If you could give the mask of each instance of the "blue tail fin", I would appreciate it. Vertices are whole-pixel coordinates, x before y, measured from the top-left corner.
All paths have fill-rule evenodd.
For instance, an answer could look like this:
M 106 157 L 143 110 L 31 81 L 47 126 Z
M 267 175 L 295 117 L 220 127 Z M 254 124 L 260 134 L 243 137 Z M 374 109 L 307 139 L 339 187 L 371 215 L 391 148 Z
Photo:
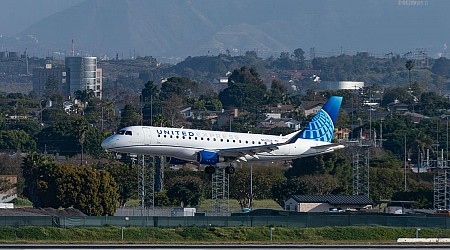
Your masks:
M 331 142 L 334 134 L 334 130 L 336 122 L 342 101 L 343 97 L 333 96 L 325 104 L 322 108 L 313 118 L 307 125 L 297 136 L 297 138 L 307 139 L 314 140 L 318 141 Z

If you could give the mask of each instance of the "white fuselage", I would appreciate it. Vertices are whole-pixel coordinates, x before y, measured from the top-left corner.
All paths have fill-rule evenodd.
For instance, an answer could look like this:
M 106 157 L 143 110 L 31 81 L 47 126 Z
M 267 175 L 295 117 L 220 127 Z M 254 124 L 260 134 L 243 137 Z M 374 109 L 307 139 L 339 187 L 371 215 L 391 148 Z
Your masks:
M 323 146 L 331 143 L 319 141 L 303 139 L 299 139 L 294 143 L 284 144 L 289 138 L 286 136 L 278 136 L 258 134 L 211 131 L 190 129 L 157 127 L 145 126 L 132 126 L 123 129 L 116 134 L 109 137 L 102 143 L 102 147 L 109 151 L 142 155 L 168 156 L 188 161 L 196 161 L 196 154 L 200 151 L 204 150 L 216 152 L 220 150 L 235 149 L 268 145 L 277 145 L 277 149 L 269 152 L 258 153 L 256 155 L 242 155 L 248 161 L 264 161 L 287 160 L 325 153 L 333 151 L 332 149 L 312 149 L 311 147 Z M 237 159 L 224 159 L 229 162 Z

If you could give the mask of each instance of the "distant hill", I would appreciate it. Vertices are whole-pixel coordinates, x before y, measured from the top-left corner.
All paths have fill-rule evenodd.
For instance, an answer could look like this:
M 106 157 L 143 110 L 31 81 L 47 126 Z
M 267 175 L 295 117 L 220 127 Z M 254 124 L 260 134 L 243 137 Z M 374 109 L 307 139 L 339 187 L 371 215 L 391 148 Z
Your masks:
M 445 53 L 444 44 L 450 44 L 450 34 L 448 30 L 450 1 L 429 0 L 417 1 L 391 0 L 344 0 L 340 1 L 328 0 L 231 0 L 224 1 L 197 0 L 89 0 L 47 17 L 20 32 L 20 36 L 34 35 L 37 39 L 39 48 L 44 51 L 70 51 L 70 42 L 74 39 L 77 51 L 81 54 L 106 55 L 113 57 L 117 54 L 127 58 L 134 55 L 163 57 L 213 54 L 224 53 L 238 54 L 250 50 L 255 50 L 260 56 L 267 56 L 284 51 L 291 52 L 296 48 L 303 48 L 308 54 L 310 48 L 315 47 L 317 56 L 344 53 L 354 53 L 358 51 L 368 51 L 381 54 L 391 52 L 404 53 L 415 48 L 425 48 L 431 56 L 441 53 Z

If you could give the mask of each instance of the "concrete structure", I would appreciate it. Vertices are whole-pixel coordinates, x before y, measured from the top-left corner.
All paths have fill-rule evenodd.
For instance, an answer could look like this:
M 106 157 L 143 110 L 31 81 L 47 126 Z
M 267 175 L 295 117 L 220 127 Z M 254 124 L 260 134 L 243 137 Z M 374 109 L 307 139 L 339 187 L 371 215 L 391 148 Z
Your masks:
M 17 175 L 0 175 L 0 179 L 3 180 L 5 180 L 14 185 L 14 187 L 8 190 L 4 190 L 4 191 L 0 193 L 0 204 L 2 203 L 6 203 L 10 202 L 14 199 L 17 198 L 17 189 L 15 186 L 17 183 Z
M 359 195 L 352 196 L 334 195 L 292 195 L 289 199 L 285 201 L 285 211 L 308 212 L 339 212 L 347 210 L 369 209 L 372 208 L 373 203 L 367 196 Z
M 65 62 L 68 74 L 68 95 L 72 97 L 77 90 L 91 90 L 94 92 L 95 96 L 101 99 L 102 97 L 102 69 L 97 68 L 97 57 L 66 57 Z
M 364 87 L 364 82 L 348 81 L 321 81 L 320 84 L 317 85 L 319 89 L 324 90 L 354 90 L 356 91 Z
M 48 83 L 53 84 L 57 85 L 57 92 L 66 97 L 68 89 L 67 80 L 67 75 L 66 68 L 54 67 L 50 64 L 46 64 L 45 67 L 33 68 L 33 91 L 37 94 L 39 98 L 45 97 L 45 91 Z M 53 83 L 50 81 L 54 81 Z

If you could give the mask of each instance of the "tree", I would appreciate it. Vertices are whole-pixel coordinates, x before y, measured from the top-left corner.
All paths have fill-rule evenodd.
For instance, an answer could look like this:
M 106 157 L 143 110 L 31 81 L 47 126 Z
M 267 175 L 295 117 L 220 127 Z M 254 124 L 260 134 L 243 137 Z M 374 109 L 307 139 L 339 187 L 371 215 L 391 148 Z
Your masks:
M 272 80 L 272 82 L 270 92 L 270 103 L 273 104 L 277 104 L 286 103 L 287 100 L 289 95 L 288 94 L 287 88 L 280 79 L 276 79 L 276 78 Z
M 142 118 L 139 112 L 133 106 L 129 105 L 125 105 L 124 109 L 122 110 L 121 114 L 120 125 L 119 123 L 120 128 L 131 126 L 139 125 L 141 124 L 141 120 Z
M 295 59 L 295 63 L 296 63 L 298 69 L 302 69 L 305 68 L 305 53 L 302 48 L 298 48 L 294 50 L 293 53 L 292 57 Z
M 244 66 L 238 69 L 235 69 L 229 78 L 228 87 L 219 93 L 219 98 L 223 105 L 227 107 L 232 107 L 243 108 L 248 110 L 252 112 L 256 112 L 265 102 L 264 98 L 267 94 L 266 92 L 267 88 L 263 82 L 259 75 L 254 68 L 248 68 Z
M 137 185 L 138 181 L 137 178 L 138 166 L 135 164 L 127 164 L 116 161 L 109 161 L 105 163 L 101 162 L 96 162 L 95 168 L 99 170 L 105 170 L 109 172 L 114 179 L 118 187 L 119 193 L 119 204 L 122 206 L 130 199 L 134 196 L 136 196 L 136 190 L 138 189 Z
M 27 155 L 24 159 L 22 167 L 23 176 L 25 181 L 24 195 L 32 202 L 35 207 L 41 207 L 44 202 L 52 202 L 53 200 L 46 195 L 45 196 L 45 192 L 48 191 L 48 181 L 49 183 L 51 169 L 53 169 L 56 165 L 52 156 L 44 155 L 38 153 L 34 152 Z M 42 199 L 46 196 L 47 200 Z
M 333 176 L 329 174 L 316 174 L 312 175 L 308 175 L 299 177 L 300 181 L 304 183 L 308 188 L 308 194 L 313 195 L 328 195 L 330 194 L 339 187 L 338 180 Z
M 184 77 L 170 77 L 164 82 L 162 84 L 160 96 L 165 101 L 170 100 L 171 96 L 175 95 L 177 96 L 188 97 L 192 95 L 197 90 L 198 84 L 188 78 Z
M 3 150 L 17 152 L 27 152 L 34 151 L 36 148 L 36 143 L 32 137 L 29 134 L 22 130 L 2 130 L 4 131 L 0 131 L 0 149 Z
M 299 178 L 295 177 L 296 178 L 286 179 L 281 179 L 274 183 L 271 189 L 272 196 L 275 201 L 282 207 L 284 208 L 284 203 L 290 196 L 295 195 L 300 195 L 307 194 L 308 190 L 308 186 Z
M 88 215 L 113 215 L 115 211 L 119 197 L 117 184 L 109 173 L 103 170 L 98 171 L 90 167 L 80 167 L 67 164 L 65 165 L 57 165 L 52 158 L 34 153 L 26 157 L 23 166 L 23 172 L 26 182 L 26 195 L 33 203 L 34 207 L 43 207 L 64 208 L 73 207 L 78 209 Z
M 414 61 L 410 60 L 409 60 L 405 63 L 405 67 L 408 71 L 409 85 L 409 89 L 411 92 L 412 88 L 411 73 L 411 71 L 414 67 Z
M 44 96 L 46 98 L 49 100 L 51 100 L 60 104 L 61 105 L 64 98 L 62 95 L 62 87 L 60 83 L 56 80 L 54 76 L 49 76 L 45 85 Z
M 197 206 L 202 198 L 203 192 L 203 186 L 202 182 L 200 178 L 195 176 L 176 176 L 171 182 L 168 186 L 167 191 L 167 195 L 174 205 L 175 204 L 182 206 L 180 207 L 191 206 Z
M 15 185 L 9 181 L 10 180 L 4 178 L 0 178 L 0 193 L 4 193 L 9 190 L 15 187 Z
M 370 171 L 370 180 L 371 184 L 370 191 L 370 195 L 371 199 L 375 201 L 386 200 L 391 200 L 395 193 L 403 190 L 403 173 L 401 169 L 371 168 Z
M 152 117 L 161 112 L 160 90 L 159 89 L 157 85 L 152 81 L 148 81 L 144 86 L 144 89 L 142 89 L 141 100 L 144 106 L 142 111 L 144 123 L 147 124 L 153 125 L 154 124 L 150 124 Z
M 183 106 L 183 99 L 181 96 L 177 95 L 171 95 L 170 98 L 165 101 L 164 102 L 163 114 L 164 116 L 168 121 L 170 126 L 176 126 L 180 125 L 183 121 L 182 116 L 180 112 Z
M 273 184 L 284 178 L 281 169 L 274 167 L 270 167 L 264 166 L 258 167 L 254 166 L 253 169 L 253 199 L 268 199 L 272 197 L 271 189 Z M 236 172 L 230 180 L 230 197 L 238 200 L 238 201 L 242 208 L 248 208 L 250 205 L 250 166 L 244 166 L 241 168 L 237 168 Z

